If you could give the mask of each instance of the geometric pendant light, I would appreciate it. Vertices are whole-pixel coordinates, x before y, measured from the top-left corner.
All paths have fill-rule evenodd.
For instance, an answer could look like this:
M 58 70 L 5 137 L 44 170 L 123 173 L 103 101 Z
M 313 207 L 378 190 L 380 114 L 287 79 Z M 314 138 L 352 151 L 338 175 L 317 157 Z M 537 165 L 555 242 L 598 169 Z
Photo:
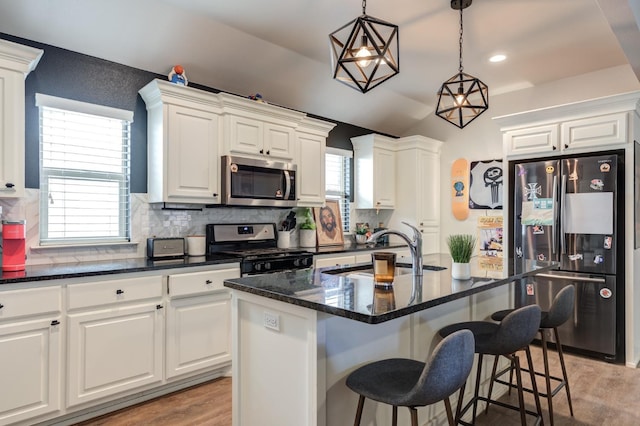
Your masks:
M 398 26 L 366 15 L 366 0 L 362 1 L 362 15 L 343 26 L 329 35 L 332 60 L 332 66 L 333 78 L 364 93 L 399 73 L 399 56 Z
M 451 0 L 451 7 L 460 11 L 459 63 L 459 69 L 458 73 L 443 83 L 438 93 L 438 103 L 436 111 L 437 115 L 460 128 L 463 128 L 481 114 L 488 109 L 488 87 L 479 79 L 463 72 L 462 56 L 463 34 L 463 9 L 471 5 L 472 0 Z

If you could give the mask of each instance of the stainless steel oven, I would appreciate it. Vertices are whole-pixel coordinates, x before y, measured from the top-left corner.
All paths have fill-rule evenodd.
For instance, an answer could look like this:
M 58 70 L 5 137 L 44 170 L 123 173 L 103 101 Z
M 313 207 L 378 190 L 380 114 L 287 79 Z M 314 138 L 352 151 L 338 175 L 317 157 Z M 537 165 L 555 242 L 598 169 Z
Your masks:
M 265 160 L 259 160 L 234 156 L 223 156 L 221 161 L 222 175 L 222 205 L 251 206 L 292 207 L 296 206 L 296 164 Z
M 241 275 L 245 276 L 311 268 L 313 264 L 313 253 L 299 249 L 277 249 L 277 233 L 275 223 L 246 223 L 244 224 L 207 224 L 206 229 L 206 241 L 208 254 L 221 253 L 231 254 L 240 258 Z

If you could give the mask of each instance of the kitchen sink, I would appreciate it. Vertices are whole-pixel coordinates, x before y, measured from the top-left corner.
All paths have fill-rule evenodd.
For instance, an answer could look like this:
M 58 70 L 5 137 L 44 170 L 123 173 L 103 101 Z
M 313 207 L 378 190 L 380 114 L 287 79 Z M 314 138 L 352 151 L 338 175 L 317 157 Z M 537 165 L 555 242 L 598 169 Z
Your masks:
M 346 276 L 354 274 L 373 276 L 373 268 L 372 264 L 365 264 L 356 266 L 339 268 L 323 271 L 321 272 L 324 273 L 334 275 Z M 395 276 L 412 274 L 412 268 L 411 264 L 401 263 L 396 263 Z M 423 267 L 423 271 L 440 271 L 447 268 L 437 266 L 425 265 Z

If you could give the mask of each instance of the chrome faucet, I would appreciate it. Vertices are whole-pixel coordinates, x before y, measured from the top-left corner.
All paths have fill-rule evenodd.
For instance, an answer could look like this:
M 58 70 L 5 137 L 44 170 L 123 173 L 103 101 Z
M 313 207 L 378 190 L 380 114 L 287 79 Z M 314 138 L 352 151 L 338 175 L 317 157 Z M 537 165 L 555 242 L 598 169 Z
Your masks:
M 410 227 L 414 233 L 413 239 L 411 239 L 405 234 L 401 232 L 393 230 L 383 230 L 373 233 L 367 240 L 368 243 L 372 243 L 377 241 L 377 239 L 384 235 L 391 234 L 401 237 L 408 245 L 412 256 L 412 271 L 415 276 L 423 276 L 422 240 L 422 236 L 419 230 L 415 227 L 406 222 L 401 222 Z

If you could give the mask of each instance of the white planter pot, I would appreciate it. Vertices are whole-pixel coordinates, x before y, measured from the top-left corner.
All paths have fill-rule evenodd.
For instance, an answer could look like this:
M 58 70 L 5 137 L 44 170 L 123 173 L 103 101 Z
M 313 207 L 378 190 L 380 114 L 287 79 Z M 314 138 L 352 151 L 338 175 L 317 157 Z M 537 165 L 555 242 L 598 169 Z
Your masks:
M 458 263 L 454 262 L 452 265 L 451 274 L 452 278 L 460 280 L 467 280 L 471 278 L 471 272 L 470 263 Z
M 367 235 L 364 235 L 356 234 L 356 243 L 359 244 L 365 244 L 367 239 Z
M 316 230 L 300 229 L 299 240 L 299 247 L 310 248 L 316 246 Z

